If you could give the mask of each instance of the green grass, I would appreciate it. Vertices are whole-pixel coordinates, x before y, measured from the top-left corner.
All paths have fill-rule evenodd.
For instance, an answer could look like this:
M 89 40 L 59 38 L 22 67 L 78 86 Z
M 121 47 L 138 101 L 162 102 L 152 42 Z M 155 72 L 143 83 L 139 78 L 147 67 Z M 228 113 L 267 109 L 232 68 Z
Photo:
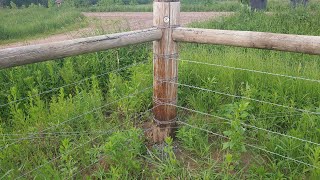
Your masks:
M 21 9 L 0 9 L 0 44 L 5 44 L 11 42 L 24 40 L 37 37 L 41 37 L 56 33 L 66 32 L 74 29 L 82 27 L 85 23 L 84 18 L 78 10 L 69 8 L 65 9 L 55 8 L 46 8 L 40 7 L 34 6 L 36 7 Z
M 239 0 L 229 0 L 225 1 L 221 0 L 209 1 L 185 1 L 181 1 L 181 12 L 208 12 L 212 11 L 216 12 L 233 11 L 235 12 L 240 11 L 244 8 L 247 9 L 249 8 L 245 5 L 241 4 Z M 152 9 L 152 4 L 136 5 L 128 5 L 115 4 L 111 5 L 99 5 L 88 7 L 82 9 L 83 11 L 102 12 L 152 12 L 153 8 Z M 281 11 L 291 9 L 290 0 L 285 1 L 275 0 L 268 0 L 267 11 L 272 12 L 277 12 Z M 315 11 L 319 9 L 319 5 L 320 1 L 318 0 L 309 1 L 309 5 L 307 7 L 308 10 Z
M 181 83 L 192 85 L 230 94 L 234 94 L 302 109 L 320 112 L 320 83 L 301 80 L 294 80 L 286 78 L 224 68 L 190 63 L 181 61 L 179 79 Z M 235 98 L 204 91 L 189 88 L 181 87 L 179 100 L 182 106 L 235 120 L 235 117 L 228 117 L 234 113 L 239 103 L 248 102 L 249 106 L 244 110 L 249 116 L 244 119 L 240 119 L 241 122 L 289 135 L 316 142 L 320 141 L 319 127 L 316 122 L 319 121 L 319 116 L 306 113 L 298 113 L 289 108 L 283 108 L 239 98 Z M 272 51 L 220 46 L 184 44 L 181 48 L 181 58 L 200 62 L 217 64 L 234 67 L 309 78 L 314 79 L 320 79 L 320 57 L 316 56 Z M 312 35 L 320 35 L 319 29 L 320 25 L 318 20 L 320 16 L 319 12 L 306 13 L 302 8 L 294 11 L 286 11 L 272 15 L 244 12 L 220 20 L 203 23 L 194 23 L 193 27 L 271 32 Z M 272 134 L 267 134 L 263 131 L 254 131 L 254 129 L 245 127 L 247 129 L 244 134 L 236 136 L 231 142 L 237 142 L 243 135 L 246 142 L 264 148 L 268 150 L 306 162 L 319 165 L 319 158 L 314 159 L 314 155 L 318 150 L 318 146 L 285 137 Z M 250 167 L 263 167 L 264 175 L 258 176 L 256 171 L 250 173 L 240 171 L 245 164 L 241 163 L 233 167 L 243 174 L 239 175 L 244 179 L 253 177 L 277 179 L 282 177 L 304 179 L 316 179 L 319 175 L 319 171 L 302 166 L 285 159 L 247 147 L 248 152 L 254 157 L 258 154 L 263 160 L 260 165 L 252 163 Z M 207 122 L 207 129 L 232 137 L 227 131 L 237 133 L 233 128 L 218 119 L 198 115 L 197 119 L 205 118 Z M 179 134 L 187 133 L 180 130 L 178 134 L 186 148 L 190 148 L 190 140 Z M 196 122 L 191 118 L 188 122 L 202 128 L 203 122 Z M 194 147 L 194 152 L 198 154 L 200 145 Z M 203 143 L 204 139 L 200 139 L 198 143 Z M 232 152 L 232 148 L 226 152 Z M 190 132 L 195 131 L 190 128 Z M 226 142 L 222 141 L 221 145 Z
M 181 11 L 184 12 L 193 12 L 200 11 L 198 12 L 218 11 L 236 11 L 240 9 L 241 9 L 241 5 L 238 2 L 234 1 L 226 2 L 215 2 L 211 4 L 207 5 L 203 4 L 194 4 L 182 3 L 181 6 Z M 85 11 L 102 12 L 152 12 L 153 8 L 152 9 L 152 4 L 148 4 L 144 5 L 119 5 L 99 6 L 94 6 L 82 9 Z
M 319 179 L 320 171 L 293 161 L 246 146 L 249 144 L 320 167 L 320 150 L 319 146 L 282 136 L 243 126 L 244 123 L 319 143 L 320 139 L 320 116 L 308 113 L 297 112 L 290 108 L 282 108 L 271 105 L 180 86 L 179 91 L 179 105 L 231 120 L 231 125 L 218 118 L 178 109 L 179 120 L 194 126 L 181 125 L 177 131 L 175 140 L 168 138 L 164 144 L 150 146 L 140 128 L 147 122 L 151 122 L 152 114 L 148 111 L 152 106 L 152 88 L 142 93 L 137 92 L 152 85 L 152 64 L 151 43 L 141 45 L 94 53 L 0 71 L 0 103 L 4 104 L 26 97 L 30 98 L 0 108 L 0 178 L 13 179 L 25 174 L 25 179 L 65 179 L 69 178 L 130 179 L 151 179 L 155 177 L 164 179 Z M 222 46 L 191 44 L 180 44 L 179 82 L 230 94 L 243 96 L 316 112 L 320 112 L 320 83 L 261 74 L 187 62 L 183 60 L 211 63 L 315 79 L 320 78 L 320 56 Z M 279 13 L 269 14 L 247 12 L 243 10 L 233 16 L 214 21 L 191 24 L 192 27 L 227 29 L 314 35 L 320 35 L 320 12 L 307 12 L 303 9 L 288 10 Z M 45 131 L 52 134 L 36 135 L 37 139 L 25 139 L 13 145 L 9 145 L 17 139 L 28 137 L 27 133 L 38 133 L 51 127 L 55 127 Z M 107 73 L 103 76 L 98 75 L 144 60 L 149 60 L 145 63 L 119 72 Z M 90 77 L 85 81 L 38 96 L 33 95 Z M 228 136 L 230 140 L 217 137 L 201 129 Z M 78 134 L 69 135 L 57 134 L 57 132 L 74 132 Z M 56 127 L 56 125 L 67 120 L 71 120 Z M 29 172 L 40 165 L 39 169 Z

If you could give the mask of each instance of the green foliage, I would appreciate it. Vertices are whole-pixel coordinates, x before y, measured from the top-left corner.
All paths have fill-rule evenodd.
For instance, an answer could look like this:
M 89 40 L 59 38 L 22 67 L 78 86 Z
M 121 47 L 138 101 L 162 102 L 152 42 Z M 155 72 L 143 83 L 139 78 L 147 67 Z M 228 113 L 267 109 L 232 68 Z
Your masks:
M 141 130 L 136 129 L 132 129 L 127 131 L 121 132 L 117 132 L 108 138 L 108 142 L 104 145 L 104 152 L 106 156 L 108 164 L 110 168 L 107 178 L 116 179 L 120 179 L 132 177 L 138 177 L 141 172 L 143 165 L 140 159 L 140 155 L 144 152 L 143 144 L 144 140 L 142 136 L 143 134 Z
M 251 0 L 240 0 L 240 1 L 242 4 L 249 5 L 250 1 Z
M 83 17 L 80 12 L 74 9 L 61 9 L 49 8 L 40 7 L 36 5 L 31 5 L 30 8 L 22 9 L 5 9 L 0 11 L 0 22 L 1 20 L 0 29 L 0 38 L 1 44 L 8 42 L 29 38 L 35 37 L 41 35 L 49 34 L 57 32 L 62 32 L 68 30 L 75 27 L 79 27 L 84 24 L 78 22 L 83 22 Z
M 210 150 L 211 145 L 209 142 L 209 136 L 207 132 L 187 126 L 182 126 L 178 131 L 176 137 L 181 141 L 182 147 L 183 147 L 189 151 L 195 152 L 198 156 L 207 156 L 211 149 Z M 211 129 L 209 120 L 207 120 L 200 116 L 200 117 L 194 116 L 196 117 L 191 117 L 188 121 L 189 124 L 192 124 L 204 129 Z
M 55 0 L 48 0 L 48 8 L 51 8 L 55 7 Z
M 175 155 L 175 154 L 173 150 L 173 139 L 171 137 L 167 137 L 165 140 L 166 146 L 164 148 L 164 152 L 167 154 L 166 163 L 168 165 L 165 169 L 165 175 L 167 171 L 170 174 L 175 168 L 179 166 L 179 164 Z
M 10 5 L 11 9 L 17 9 L 17 6 L 14 2 L 10 1 Z
M 98 6 L 92 6 L 85 9 L 90 11 L 113 12 L 152 12 L 152 1 L 148 0 L 133 0 L 129 2 L 129 0 L 125 0 L 126 2 L 122 0 L 116 0 L 118 1 L 110 0 L 101 0 L 98 2 Z M 206 11 L 237 11 L 241 9 L 240 5 L 239 7 L 239 2 L 235 1 L 213 1 L 208 0 L 204 1 L 195 1 L 191 2 L 183 1 L 181 3 L 181 10 L 184 11 L 190 12 L 199 11 L 201 12 Z
M 137 0 L 137 3 L 140 4 L 147 4 L 151 2 L 151 0 Z
M 305 81 L 298 81 L 255 73 L 231 69 L 185 62 L 184 59 L 239 68 L 250 69 L 273 73 L 307 77 L 314 79 L 319 78 L 319 57 L 300 54 L 219 46 L 199 45 L 182 45 L 179 82 L 234 95 L 238 95 L 303 109 L 318 111 L 320 86 L 314 83 Z M 228 149 L 223 168 L 225 174 L 230 176 L 241 169 L 244 165 L 236 165 L 235 162 L 243 162 L 248 153 L 253 154 L 264 154 L 261 156 L 267 156 L 270 161 L 264 162 L 263 157 L 258 164 L 250 163 L 256 173 L 260 173 L 260 178 L 280 178 L 284 177 L 297 178 L 303 178 L 310 177 L 315 168 L 309 168 L 278 156 L 261 152 L 250 152 L 252 148 L 247 148 L 248 152 L 242 153 L 244 143 L 252 144 L 288 157 L 292 157 L 301 161 L 313 164 L 313 156 L 316 146 L 286 137 L 268 133 L 264 131 L 251 128 L 245 131 L 240 123 L 244 123 L 278 132 L 283 134 L 319 142 L 319 133 L 316 129 L 320 127 L 314 121 L 319 118 L 307 113 L 298 113 L 292 109 L 282 108 L 267 104 L 250 101 L 250 108 L 246 112 L 243 119 L 239 113 L 240 120 L 234 121 L 236 112 L 243 100 L 228 96 L 211 92 L 207 97 L 202 98 L 195 95 L 210 93 L 205 91 L 194 90 L 184 87 L 180 92 L 179 97 L 181 105 L 190 107 L 194 109 L 225 117 L 232 120 L 231 127 L 225 125 L 221 119 L 220 124 L 213 132 L 226 132 L 228 137 L 233 137 L 235 143 L 222 141 Z M 307 10 L 298 9 L 294 10 L 287 10 L 269 15 L 244 11 L 234 16 L 204 23 L 194 23 L 192 27 L 203 28 L 243 30 L 314 35 L 320 35 L 319 29 L 320 23 L 315 20 L 320 18 L 320 13 L 313 13 L 312 18 Z M 216 83 L 205 83 L 207 78 L 214 78 Z M 237 154 L 230 150 L 231 146 L 236 149 Z M 225 110 L 229 109 L 227 117 Z M 193 96 L 197 98 L 189 98 Z
M 151 158 L 153 158 L 149 161 L 153 161 L 158 164 L 156 170 L 152 173 L 152 177 L 158 176 L 162 178 L 163 179 L 175 179 L 179 177 L 183 177 L 182 173 L 181 175 L 181 169 L 182 171 L 181 165 L 176 156 L 174 150 L 173 144 L 173 140 L 171 137 L 167 137 L 165 140 L 164 144 L 160 145 L 159 146 L 154 148 L 154 154 L 152 154 Z
M 251 144 L 319 167 L 320 152 L 318 146 L 252 128 L 244 130 L 244 123 L 315 142 L 320 142 L 320 131 L 319 116 L 307 113 L 298 113 L 293 110 L 257 102 L 242 99 L 213 92 L 222 92 L 319 112 L 320 108 L 319 99 L 320 86 L 313 82 L 295 80 L 244 71 L 185 62 L 184 59 L 289 75 L 316 79 L 320 77 L 319 57 L 299 54 L 218 46 L 182 44 L 180 49 L 179 74 L 179 82 L 212 90 L 212 92 L 183 87 L 179 88 L 179 105 L 208 113 L 208 115 L 202 115 L 186 111 L 179 111 L 180 118 L 193 126 L 208 130 L 207 132 L 187 126 L 180 126 L 177 132 L 177 143 L 169 137 L 164 144 L 154 145 L 146 153 L 143 131 L 133 127 L 136 123 L 140 128 L 142 122 L 134 122 L 136 114 L 143 112 L 152 106 L 152 88 L 142 93 L 137 92 L 152 85 L 152 66 L 151 62 L 116 72 L 109 72 L 136 62 L 150 59 L 150 44 L 144 45 L 111 50 L 67 58 L 62 61 L 53 61 L 0 71 L 0 103 L 4 104 L 24 98 L 26 99 L 0 108 L 0 148 L 6 147 L 0 150 L 0 177 L 6 179 L 14 179 L 42 165 L 39 169 L 26 175 L 24 179 L 131 179 L 151 179 L 155 177 L 164 179 L 319 179 L 319 170 L 299 164 L 285 158 L 270 154 L 247 147 L 245 152 L 244 144 Z M 234 16 L 203 23 L 194 23 L 195 27 L 247 30 L 301 34 L 319 35 L 319 13 L 295 9 L 272 14 L 254 13 L 243 10 Z M 36 133 L 32 140 L 21 140 L 17 143 L 10 144 L 21 138 L 33 138 L 29 133 Z M 39 96 L 38 94 L 61 86 L 65 87 Z M 218 138 L 215 134 L 224 134 L 231 139 Z M 74 133 L 65 137 L 57 133 Z M 133 97 L 117 100 L 136 93 Z M 231 124 L 223 118 L 217 116 L 231 119 Z M 3 136 L 6 134 L 15 134 L 18 136 Z M 82 81 L 71 86 L 67 84 Z M 142 7 L 150 8 L 148 4 Z
M 224 132 L 224 136 L 225 135 L 229 138 L 228 142 L 223 143 L 223 150 L 229 149 L 228 150 L 233 154 L 227 154 L 225 158 L 226 158 L 227 163 L 230 164 L 230 161 L 233 160 L 235 164 L 239 164 L 240 156 L 242 152 L 246 152 L 245 143 L 244 145 L 245 135 L 245 130 L 243 126 L 242 125 L 243 120 L 245 120 L 249 115 L 247 111 L 249 104 L 249 102 L 240 102 L 239 104 L 235 103 L 235 104 L 226 105 L 224 111 L 225 116 L 229 119 L 231 119 L 230 128 L 229 130 L 225 131 Z
M 312 165 L 318 167 L 320 166 L 320 148 L 318 147 L 316 147 L 309 156 L 309 158 L 311 162 Z M 311 168 L 310 170 L 311 172 L 310 179 L 316 179 L 320 177 L 320 170 L 318 169 Z
M 134 94 L 133 98 L 126 98 L 114 104 L 118 109 L 118 113 L 128 117 L 132 116 L 135 113 L 141 112 L 144 109 L 148 108 L 150 105 L 150 97 L 152 97 L 152 93 L 151 89 L 152 83 L 152 68 L 151 64 L 147 64 L 131 68 L 131 76 L 129 80 L 125 78 L 118 74 L 110 74 L 109 80 L 109 84 L 108 99 L 111 102 L 118 99 Z
M 61 153 L 61 158 L 62 164 L 60 168 L 63 176 L 66 177 L 70 177 L 77 171 L 76 162 L 72 156 L 72 155 L 69 154 L 69 150 L 70 152 L 72 147 L 71 144 L 70 139 L 65 139 L 63 140 L 62 141 L 59 149 L 60 155 Z

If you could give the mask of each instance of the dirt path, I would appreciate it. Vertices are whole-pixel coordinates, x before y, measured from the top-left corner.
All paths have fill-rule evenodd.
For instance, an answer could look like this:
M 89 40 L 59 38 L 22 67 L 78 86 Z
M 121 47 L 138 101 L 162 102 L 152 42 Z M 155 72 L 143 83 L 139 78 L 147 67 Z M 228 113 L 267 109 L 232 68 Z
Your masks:
M 148 12 L 98 12 L 100 13 L 83 12 L 84 15 L 89 18 L 89 27 L 65 33 L 53 35 L 46 38 L 37 39 L 20 42 L 4 45 L 0 45 L 0 49 L 35 44 L 40 44 L 59 41 L 68 40 L 75 39 L 73 38 L 87 37 L 95 35 L 111 33 L 119 31 L 137 30 L 147 28 L 152 26 L 152 13 Z M 204 21 L 210 19 L 231 15 L 233 12 L 181 12 L 181 25 L 184 26 L 191 22 L 200 21 Z

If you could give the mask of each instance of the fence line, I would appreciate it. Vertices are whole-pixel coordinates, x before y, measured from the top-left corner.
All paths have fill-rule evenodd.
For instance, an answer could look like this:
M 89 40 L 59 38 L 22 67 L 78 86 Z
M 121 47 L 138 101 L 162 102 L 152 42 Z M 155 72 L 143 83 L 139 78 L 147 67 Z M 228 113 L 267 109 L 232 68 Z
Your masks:
M 282 155 L 278 153 L 267 150 L 263 148 L 258 147 L 251 144 L 245 143 L 244 143 L 246 146 L 263 151 L 270 154 L 278 156 L 284 158 L 288 160 L 290 160 L 298 164 L 302 164 L 316 169 L 320 169 L 320 167 L 304 162 L 287 156 Z M 222 138 L 227 139 L 231 139 L 226 136 L 216 133 L 213 132 L 209 130 L 192 125 L 189 124 L 185 122 L 179 120 L 177 123 L 188 126 L 192 128 L 197 129 Z
M 49 164 L 58 159 L 61 158 L 62 155 L 60 155 L 56 157 L 41 165 L 35 168 L 34 169 L 23 174 L 17 178 L 15 179 L 19 179 L 26 176 L 27 175 L 33 172 L 38 170 L 48 164 Z M 66 154 L 70 154 L 73 151 L 82 147 L 87 144 L 88 144 L 94 140 L 100 137 L 102 135 L 98 135 L 98 136 L 92 139 L 91 139 L 83 144 L 80 145 L 68 151 Z M 115 129 L 114 127 L 113 129 Z M 110 132 L 112 132 L 111 130 Z
M 162 33 L 161 29 L 157 28 L 150 28 L 148 29 L 140 30 L 122 33 L 112 34 L 78 39 L 45 44 L 25 46 L 14 48 L 9 48 L 0 50 L 0 69 L 18 66 L 40 62 L 52 59 L 62 58 L 70 56 L 80 55 L 81 54 L 100 51 L 115 48 L 158 40 L 162 37 Z
M 179 83 L 172 82 L 168 81 L 164 81 L 164 82 L 171 83 L 177 85 L 182 86 L 199 90 L 215 93 L 221 95 L 223 95 L 236 98 L 240 98 L 244 99 L 261 103 L 266 104 L 272 105 L 284 108 L 293 109 L 297 111 L 298 111 L 315 115 L 320 115 L 320 112 L 311 111 L 303 109 L 297 108 L 292 107 L 275 103 L 262 100 L 260 100 L 243 96 L 238 95 L 234 95 L 222 92 L 217 91 L 204 88 L 198 87 L 196 86 Z
M 290 79 L 303 80 L 313 82 L 320 83 L 320 80 L 316 79 L 305 78 L 305 77 L 294 76 L 282 74 L 268 72 L 257 70 L 255 70 L 243 68 L 234 67 L 225 65 L 210 63 L 196 61 L 181 59 L 175 59 L 178 61 L 186 62 L 190 63 L 206 65 L 218 67 L 231 69 L 236 70 L 252 72 L 257 73 L 269 75 L 281 77 L 290 78 Z
M 8 105 L 23 101 L 24 101 L 28 99 L 32 98 L 46 94 L 60 90 L 61 88 L 65 88 L 71 86 L 78 85 L 76 84 L 81 84 L 86 81 L 91 80 L 94 78 L 99 78 L 107 75 L 111 73 L 119 72 L 120 71 L 125 70 L 132 67 L 143 64 L 144 63 L 149 61 L 147 60 L 141 62 L 132 64 L 118 69 L 117 70 L 107 71 L 101 74 L 95 76 L 89 77 L 87 77 L 78 81 L 76 81 L 72 83 L 67 84 L 62 86 L 53 88 L 49 90 L 45 91 L 42 92 L 34 95 L 32 95 L 28 97 L 24 97 L 17 100 L 12 101 L 5 104 L 1 104 L 0 107 L 4 107 Z
M 259 130 L 264 131 L 268 133 L 274 134 L 285 137 L 301 141 L 307 143 L 309 143 L 315 145 L 320 146 L 320 143 L 318 143 L 308 140 L 300 138 L 294 136 L 288 135 L 273 131 L 263 128 L 251 125 L 241 122 L 242 125 L 247 127 L 252 128 Z M 220 116 L 214 115 L 207 113 L 191 109 L 177 105 L 173 104 L 166 104 L 169 105 L 182 109 L 192 112 L 208 116 L 216 118 L 221 120 L 228 121 L 226 122 L 231 123 L 232 121 L 231 119 L 225 118 Z
M 49 130 L 57 127 L 69 122 L 77 119 L 87 115 L 93 113 L 106 107 L 110 105 L 120 101 L 124 99 L 131 98 L 138 94 L 146 91 L 147 90 L 151 89 L 154 86 L 152 86 L 143 89 L 135 93 L 133 93 L 131 94 L 114 101 L 111 102 L 99 107 L 93 108 L 93 109 L 82 114 L 74 117 L 72 118 L 57 124 L 43 130 L 40 132 L 45 132 Z M 22 141 L 17 141 L 19 142 L 14 142 L 8 145 L 6 145 L 0 148 L 0 150 L 2 150 L 6 149 L 11 146 Z M 33 136 L 28 137 L 29 138 Z
M 118 131 L 116 130 L 127 122 L 124 122 L 119 125 L 115 127 L 110 130 L 106 131 L 103 131 L 103 133 L 99 134 L 100 135 L 95 138 L 73 149 L 66 153 L 68 154 L 76 149 L 77 149 L 89 143 L 95 139 L 96 139 L 101 136 L 104 135 L 112 133 L 116 131 Z M 37 167 L 27 173 L 26 173 L 16 179 L 19 179 L 32 172 L 41 168 L 45 165 L 50 163 L 60 158 L 61 156 L 61 155 L 53 159 L 48 162 Z M 138 114 L 139 119 L 141 119 L 143 116 L 144 115 L 151 111 L 155 108 L 157 107 L 152 107 L 154 108 L 151 108 L 143 112 Z M 121 132 L 130 131 L 128 130 L 124 130 Z M 90 167 L 89 165 L 87 168 Z M 70 177 L 72 178 L 75 176 Z M 92 166 L 94 164 L 93 162 Z M 99 162 L 98 160 L 97 162 Z
M 174 29 L 172 35 L 174 40 L 178 42 L 201 43 L 208 44 L 223 45 L 240 47 L 262 49 L 304 53 L 307 54 L 320 55 L 320 36 L 312 36 L 300 35 L 284 34 L 263 32 L 245 31 L 225 30 L 209 29 L 187 28 L 178 27 Z
M 266 117 L 260 118 L 262 117 L 256 118 L 255 117 L 252 119 L 259 120 L 267 119 L 278 118 L 293 117 L 296 116 L 302 116 L 302 114 L 300 113 L 296 113 L 292 114 L 288 114 L 280 116 L 272 116 Z
M 77 175 L 90 167 L 104 159 L 104 157 L 102 157 L 96 160 L 90 164 L 86 166 L 80 170 L 76 173 L 72 175 L 69 179 L 72 179 L 76 177 L 76 175 Z M 150 129 L 144 129 L 144 132 L 150 131 L 152 128 L 148 128 Z M 170 127 L 174 129 L 178 127 Z M 162 129 L 168 129 L 166 128 L 159 128 Z M 155 109 L 153 108 L 149 110 Z

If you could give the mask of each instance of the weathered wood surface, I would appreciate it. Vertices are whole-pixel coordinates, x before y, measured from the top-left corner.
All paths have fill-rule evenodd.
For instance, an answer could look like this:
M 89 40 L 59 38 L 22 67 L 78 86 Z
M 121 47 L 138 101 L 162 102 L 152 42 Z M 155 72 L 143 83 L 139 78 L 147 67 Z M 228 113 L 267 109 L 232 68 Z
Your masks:
M 287 34 L 282 34 L 262 32 L 241 31 L 225 30 L 206 29 L 186 28 L 176 28 L 173 32 L 173 40 L 181 42 L 200 43 L 220 45 L 224 45 L 241 47 L 274 50 L 303 53 L 308 54 L 320 55 L 320 36 L 291 35 Z
M 94 52 L 136 44 L 157 40 L 161 39 L 162 35 L 162 30 L 155 28 L 148 29 L 128 32 L 86 38 L 82 38 L 73 40 L 63 41 L 54 43 L 26 46 L 4 49 L 0 50 L 0 69 L 29 64 L 33 63 L 42 62 L 48 60 L 83 54 L 86 53 Z
M 153 46 L 154 54 L 154 107 L 155 107 L 153 111 L 154 115 L 155 126 L 153 129 L 153 140 L 155 143 L 159 143 L 163 142 L 166 137 L 171 136 L 173 131 L 172 126 L 175 126 L 174 122 L 177 116 L 177 111 L 175 106 L 165 104 L 176 104 L 177 96 L 177 85 L 170 82 L 176 82 L 178 74 L 178 62 L 174 59 L 177 58 L 178 48 L 177 43 L 173 41 L 172 36 L 173 28 L 180 24 L 180 2 L 178 1 L 173 2 L 173 0 L 169 2 L 164 0 L 161 2 L 158 0 L 154 2 L 154 21 L 153 23 L 155 27 L 162 28 L 163 35 L 161 40 L 155 41 Z

